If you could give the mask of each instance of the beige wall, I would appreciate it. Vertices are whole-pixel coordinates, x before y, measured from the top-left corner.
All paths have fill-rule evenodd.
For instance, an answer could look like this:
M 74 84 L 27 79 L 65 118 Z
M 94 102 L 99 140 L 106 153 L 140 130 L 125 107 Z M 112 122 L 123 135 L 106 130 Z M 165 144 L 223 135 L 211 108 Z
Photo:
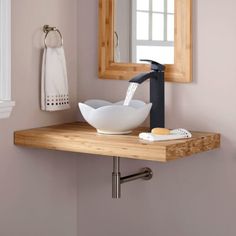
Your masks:
M 111 159 L 85 155 L 79 158 L 78 185 L 78 235 L 85 236 L 139 236 L 143 235 L 152 236 L 234 236 L 236 232 L 235 220 L 236 216 L 236 112 L 235 108 L 236 92 L 236 72 L 235 68 L 236 38 L 235 24 L 236 20 L 236 1 L 232 0 L 193 0 L 194 18 L 193 16 L 194 36 L 194 82 L 190 84 L 167 84 L 166 102 L 167 114 L 167 126 L 172 127 L 184 127 L 194 130 L 200 130 L 217 131 L 222 133 L 222 149 L 198 155 L 191 158 L 164 164 L 131 160 L 122 160 L 123 175 L 135 171 L 140 167 L 149 166 L 154 170 L 154 177 L 152 181 L 146 182 L 139 181 L 125 184 L 122 188 L 122 200 L 111 200 L 111 179 L 112 163 Z M 78 11 L 78 44 L 79 68 L 78 93 L 80 101 L 90 98 L 102 98 L 114 101 L 124 98 L 127 82 L 115 81 L 103 81 L 97 79 L 97 1 L 85 1 L 79 0 Z M 148 101 L 148 83 L 140 87 L 135 97 Z M 86 18 L 86 27 L 83 23 Z
M 75 155 L 59 152 L 25 149 L 13 145 L 13 131 L 33 127 L 41 126 L 75 120 L 76 113 L 77 91 L 76 87 L 77 81 L 77 61 L 76 44 L 77 40 L 76 23 L 77 0 L 41 0 L 37 1 L 27 0 L 12 0 L 12 92 L 13 98 L 16 102 L 16 106 L 10 119 L 0 120 L 0 236 L 76 236 L 76 215 L 77 195 Z M 46 23 L 58 26 L 64 34 L 68 68 L 70 83 L 73 110 L 62 112 L 48 113 L 40 111 L 39 104 L 39 82 L 41 47 L 43 40 L 42 27 Z

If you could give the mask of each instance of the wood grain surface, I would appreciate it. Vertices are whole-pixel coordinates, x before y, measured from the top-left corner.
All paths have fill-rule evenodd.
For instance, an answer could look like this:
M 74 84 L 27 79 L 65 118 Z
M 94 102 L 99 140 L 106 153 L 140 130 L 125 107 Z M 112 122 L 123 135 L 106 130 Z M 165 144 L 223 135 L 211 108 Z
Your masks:
M 71 123 L 20 131 L 16 131 L 14 135 L 14 144 L 27 147 L 47 149 L 83 153 L 94 154 L 112 157 L 116 156 L 135 159 L 166 162 L 172 160 L 189 156 L 198 153 L 211 150 L 220 147 L 220 134 L 205 132 L 192 132 L 193 137 L 189 139 L 175 140 L 171 141 L 153 142 L 143 141 L 138 138 L 138 134 L 141 132 L 147 131 L 147 128 L 139 128 L 133 131 L 133 133 L 128 135 L 102 135 L 97 133 L 95 129 L 90 126 L 87 123 L 79 122 Z

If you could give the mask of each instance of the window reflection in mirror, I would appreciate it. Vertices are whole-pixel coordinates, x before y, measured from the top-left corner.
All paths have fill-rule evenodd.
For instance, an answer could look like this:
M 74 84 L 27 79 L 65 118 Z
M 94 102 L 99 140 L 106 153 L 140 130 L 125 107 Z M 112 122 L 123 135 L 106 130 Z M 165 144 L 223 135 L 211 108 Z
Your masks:
M 163 64 L 174 64 L 174 0 L 115 0 L 115 4 L 114 47 L 114 62 L 139 63 L 141 58 L 150 59 Z

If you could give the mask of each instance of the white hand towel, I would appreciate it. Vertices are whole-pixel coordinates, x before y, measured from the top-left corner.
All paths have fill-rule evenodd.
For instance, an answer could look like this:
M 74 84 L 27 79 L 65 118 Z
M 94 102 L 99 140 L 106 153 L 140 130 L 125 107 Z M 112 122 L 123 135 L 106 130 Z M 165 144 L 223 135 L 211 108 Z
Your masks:
M 70 107 L 69 103 L 68 84 L 66 65 L 65 56 L 63 47 L 53 48 L 48 47 L 44 49 L 42 65 L 41 89 L 41 109 L 45 111 L 55 111 L 69 109 Z

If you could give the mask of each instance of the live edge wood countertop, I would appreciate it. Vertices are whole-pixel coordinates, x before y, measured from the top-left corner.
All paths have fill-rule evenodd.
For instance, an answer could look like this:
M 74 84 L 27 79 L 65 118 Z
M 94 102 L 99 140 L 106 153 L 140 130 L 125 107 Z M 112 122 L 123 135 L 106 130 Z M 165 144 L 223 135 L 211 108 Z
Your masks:
M 139 132 L 147 131 L 147 128 L 139 128 L 133 131 L 132 134 L 126 135 L 104 135 L 98 134 L 94 128 L 83 122 L 77 122 L 73 123 L 63 124 L 14 132 L 14 140 L 15 144 L 27 147 L 65 151 L 100 155 L 112 157 L 116 156 L 135 159 L 165 162 L 189 156 L 198 153 L 211 150 L 220 147 L 220 134 L 205 132 L 192 132 L 193 136 L 192 138 L 179 140 L 156 142 L 149 142 L 141 140 L 138 137 Z

